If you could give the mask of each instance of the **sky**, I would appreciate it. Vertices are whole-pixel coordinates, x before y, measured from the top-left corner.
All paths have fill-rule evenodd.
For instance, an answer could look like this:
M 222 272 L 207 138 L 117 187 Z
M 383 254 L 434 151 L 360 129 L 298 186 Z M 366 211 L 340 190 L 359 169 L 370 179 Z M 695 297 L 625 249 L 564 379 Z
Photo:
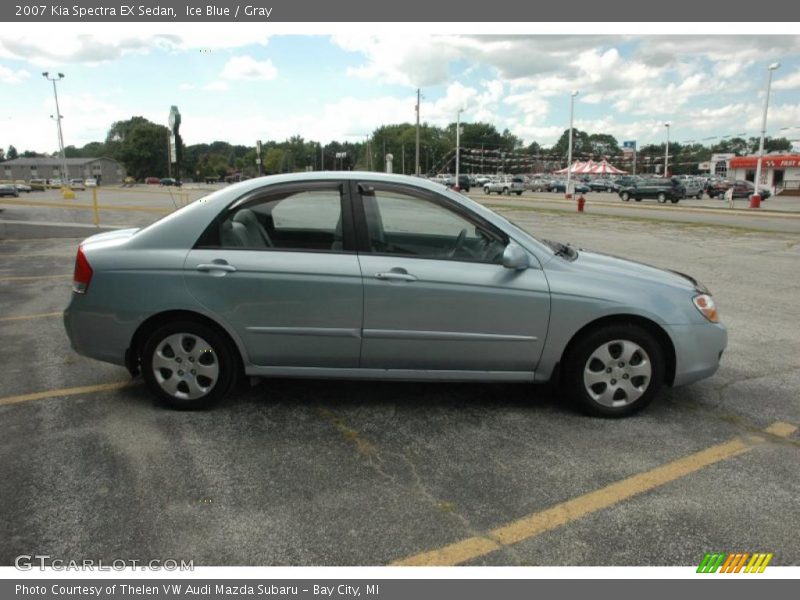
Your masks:
M 769 63 L 781 61 L 772 83 L 768 134 L 800 141 L 800 35 L 477 35 L 435 34 L 411 29 L 370 31 L 369 27 L 343 28 L 339 33 L 283 34 L 259 25 L 236 23 L 202 27 L 185 24 L 169 27 L 153 23 L 145 25 L 54 26 L 26 24 L 0 29 L 0 147 L 52 153 L 57 147 L 53 86 L 42 77 L 42 71 L 65 73 L 58 86 L 66 146 L 103 140 L 112 122 L 138 115 L 166 125 L 171 105 L 177 105 L 182 115 L 182 134 L 186 145 L 217 140 L 254 146 L 256 140 L 283 140 L 293 135 L 324 142 L 361 140 L 382 124 L 413 122 L 417 88 L 422 88 L 421 121 L 440 126 L 453 122 L 460 107 L 464 122 L 484 121 L 545 146 L 552 145 L 569 125 L 570 92 L 578 90 L 574 105 L 575 127 L 593 133 L 610 133 L 620 141 L 635 140 L 640 144 L 664 142 L 668 121 L 671 141 L 712 143 L 723 136 L 759 135 Z

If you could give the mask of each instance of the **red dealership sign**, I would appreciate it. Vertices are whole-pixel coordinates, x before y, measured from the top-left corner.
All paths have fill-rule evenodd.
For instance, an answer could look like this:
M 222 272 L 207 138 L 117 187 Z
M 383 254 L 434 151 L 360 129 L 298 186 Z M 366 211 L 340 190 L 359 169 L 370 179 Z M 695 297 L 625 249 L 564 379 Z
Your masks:
M 762 168 L 781 168 L 800 167 L 800 155 L 765 155 L 762 160 Z M 730 160 L 730 169 L 753 169 L 757 168 L 758 156 L 745 156 L 743 157 L 735 157 Z

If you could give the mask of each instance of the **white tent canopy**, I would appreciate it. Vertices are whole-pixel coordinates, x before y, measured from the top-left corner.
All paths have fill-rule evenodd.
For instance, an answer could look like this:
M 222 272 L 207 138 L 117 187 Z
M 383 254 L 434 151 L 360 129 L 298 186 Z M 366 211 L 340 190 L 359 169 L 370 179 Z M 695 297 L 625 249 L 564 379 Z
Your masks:
M 604 159 L 598 163 L 591 160 L 584 162 L 576 160 L 570 167 L 559 170 L 554 173 L 558 174 L 567 174 L 568 172 L 572 174 L 608 175 L 626 174 L 626 171 L 619 169 L 609 163 Z

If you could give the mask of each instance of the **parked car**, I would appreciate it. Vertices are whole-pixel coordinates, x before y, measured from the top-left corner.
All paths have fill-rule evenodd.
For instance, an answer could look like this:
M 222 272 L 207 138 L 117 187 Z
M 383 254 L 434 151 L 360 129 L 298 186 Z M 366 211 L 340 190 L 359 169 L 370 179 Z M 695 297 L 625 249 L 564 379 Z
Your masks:
M 566 193 L 566 180 L 552 180 L 549 185 L 549 191 L 555 193 Z M 574 193 L 585 194 L 590 191 L 590 187 L 584 183 L 577 181 L 571 181 L 570 184 L 572 187 Z
M 486 175 L 477 175 L 475 178 L 475 185 L 479 187 L 483 186 L 487 182 L 491 181 L 491 177 L 490 177 Z
M 729 189 L 733 186 L 733 198 L 748 198 L 755 193 L 755 187 L 752 182 L 744 180 L 737 180 L 735 181 L 721 181 L 714 184 L 708 188 L 707 192 L 710 198 L 723 198 L 725 193 Z M 760 188 L 759 193 L 763 201 L 771 196 L 771 191 L 765 188 Z
M 161 181 L 161 179 L 157 177 L 146 177 L 145 180 L 145 184 L 150 185 L 160 185 Z
M 180 181 L 173 178 L 162 178 L 159 182 L 161 186 L 173 186 L 178 187 L 182 186 Z
M 551 180 L 547 178 L 543 177 L 534 177 L 529 180 L 527 184 L 527 188 L 535 192 L 542 192 L 548 189 L 551 182 Z
M 469 176 L 465 174 L 459 174 L 458 179 L 458 184 L 460 189 L 465 192 L 469 192 L 471 188 L 471 184 Z M 453 188 L 456 184 L 456 176 L 448 176 L 445 180 L 445 186 L 449 188 Z
M 675 204 L 679 202 L 685 195 L 685 188 L 678 180 L 669 178 L 650 178 L 637 180 L 630 186 L 621 188 L 618 193 L 621 199 L 626 202 L 632 199 L 638 202 L 644 199 L 655 199 L 660 203 L 664 204 L 668 200 Z
M 29 181 L 29 184 L 33 192 L 34 191 L 44 191 L 48 187 L 45 179 L 38 179 L 34 178 Z
M 90 187 L 96 187 L 98 186 L 98 182 L 96 178 L 87 178 L 85 181 L 85 185 L 87 188 Z M 128 179 L 134 179 L 132 178 L 126 177 L 123 183 L 127 183 Z
M 308 172 L 264 177 L 226 187 L 146 227 L 101 233 L 84 240 L 77 249 L 71 298 L 63 319 L 72 347 L 80 354 L 126 367 L 134 375 L 141 373 L 152 392 L 165 403 L 179 409 L 202 409 L 225 396 L 242 376 L 540 382 L 557 379 L 567 395 L 589 414 L 610 417 L 626 416 L 650 403 L 663 385 L 684 385 L 715 373 L 728 339 L 709 291 L 689 276 L 535 237 L 466 196 L 418 178 L 369 172 Z
M 704 182 L 698 178 L 688 177 L 677 180 L 684 186 L 685 192 L 684 198 L 691 198 L 702 199 L 704 192 Z
M 70 189 L 75 190 L 85 190 L 86 188 L 85 184 L 83 179 L 71 179 L 69 183 Z
M 19 197 L 19 191 L 14 184 L 0 184 L 0 196 L 8 196 Z
M 13 185 L 17 188 L 18 192 L 30 193 L 32 191 L 32 187 L 31 186 L 24 183 L 17 182 L 13 184 Z
M 525 180 L 517 175 L 512 177 L 501 177 L 486 183 L 483 186 L 483 190 L 486 195 L 493 193 L 505 195 L 515 194 L 520 196 L 526 188 Z
M 616 192 L 619 190 L 619 186 L 613 181 L 609 179 L 592 179 L 588 184 L 589 188 L 593 191 L 612 192 Z

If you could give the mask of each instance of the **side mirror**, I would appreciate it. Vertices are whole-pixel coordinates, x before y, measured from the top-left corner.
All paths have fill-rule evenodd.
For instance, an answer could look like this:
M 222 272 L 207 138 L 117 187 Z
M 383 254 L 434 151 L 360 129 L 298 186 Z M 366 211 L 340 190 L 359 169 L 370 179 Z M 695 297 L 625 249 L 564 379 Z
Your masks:
M 525 250 L 515 243 L 511 242 L 506 247 L 503 253 L 502 263 L 505 268 L 517 270 L 523 270 L 529 268 L 529 258 Z

